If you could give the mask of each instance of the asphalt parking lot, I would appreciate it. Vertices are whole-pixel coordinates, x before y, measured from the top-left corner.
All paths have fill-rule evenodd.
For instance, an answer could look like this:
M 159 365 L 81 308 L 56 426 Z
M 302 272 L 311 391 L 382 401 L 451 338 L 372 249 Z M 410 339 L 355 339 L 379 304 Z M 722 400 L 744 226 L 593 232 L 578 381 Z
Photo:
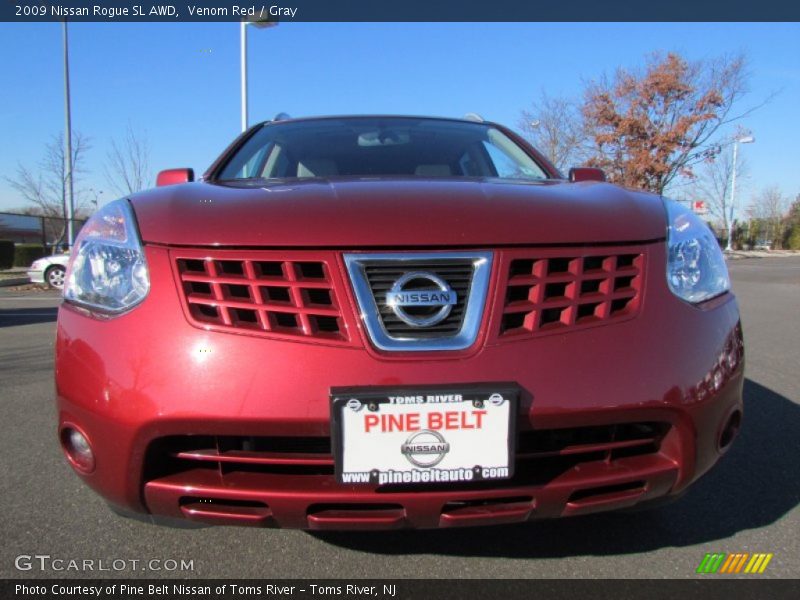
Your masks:
M 42 554 L 61 559 L 192 560 L 194 569 L 180 574 L 193 577 L 392 578 L 692 577 L 705 552 L 774 552 L 774 557 L 763 577 L 800 577 L 800 343 L 800 257 L 739 260 L 730 267 L 742 311 L 747 351 L 746 413 L 743 434 L 722 462 L 675 504 L 650 512 L 600 515 L 488 529 L 357 534 L 345 533 L 317 536 L 298 531 L 235 528 L 169 529 L 118 518 L 70 472 L 55 440 L 52 359 L 58 296 L 51 292 L 12 291 L 0 289 L 0 407 L 3 423 L 0 447 L 5 472 L 0 480 L 3 507 L 0 518 L 4 541 L 0 548 L 0 577 L 175 576 L 175 572 L 130 570 L 116 573 L 15 569 L 16 556 Z

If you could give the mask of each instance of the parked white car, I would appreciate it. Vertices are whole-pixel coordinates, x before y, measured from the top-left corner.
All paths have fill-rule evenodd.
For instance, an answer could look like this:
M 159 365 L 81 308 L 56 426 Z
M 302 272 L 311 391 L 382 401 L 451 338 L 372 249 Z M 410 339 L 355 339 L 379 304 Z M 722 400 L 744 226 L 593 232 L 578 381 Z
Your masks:
M 28 277 L 32 283 L 43 283 L 52 288 L 62 289 L 64 285 L 67 264 L 70 258 L 69 254 L 59 254 L 48 256 L 34 261 L 27 272 Z
M 771 251 L 773 244 L 771 240 L 758 240 L 754 246 L 754 250 Z

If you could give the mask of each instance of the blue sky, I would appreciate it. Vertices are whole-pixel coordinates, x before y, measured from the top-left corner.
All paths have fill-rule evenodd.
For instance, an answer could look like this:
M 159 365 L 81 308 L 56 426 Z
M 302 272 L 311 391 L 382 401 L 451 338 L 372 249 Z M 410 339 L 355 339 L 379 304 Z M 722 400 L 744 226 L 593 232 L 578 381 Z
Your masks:
M 652 51 L 677 51 L 694 60 L 744 51 L 750 60 L 751 91 L 741 108 L 758 103 L 775 91 L 779 95 L 742 123 L 754 132 L 757 143 L 743 147 L 750 171 L 742 186 L 745 199 L 764 186 L 776 185 L 793 198 L 800 192 L 800 118 L 800 24 L 656 24 L 442 23 L 401 24 L 283 23 L 274 29 L 250 30 L 250 121 L 269 119 L 282 110 L 294 116 L 359 113 L 392 113 L 458 116 L 472 111 L 516 128 L 521 112 L 542 88 L 552 95 L 578 95 L 584 82 L 621 66 L 637 66 Z M 239 132 L 239 52 L 238 23 L 168 24 L 78 23 L 70 24 L 73 128 L 92 138 L 83 187 L 104 191 L 100 203 L 115 197 L 102 172 L 110 139 L 123 136 L 128 124 L 148 135 L 153 169 L 190 165 L 201 173 Z M 14 173 L 17 163 L 36 165 L 49 139 L 64 128 L 61 25 L 49 23 L 1 24 L 0 53 L 3 58 L 3 83 L 0 104 L 0 210 L 21 206 L 21 200 L 3 178 Z

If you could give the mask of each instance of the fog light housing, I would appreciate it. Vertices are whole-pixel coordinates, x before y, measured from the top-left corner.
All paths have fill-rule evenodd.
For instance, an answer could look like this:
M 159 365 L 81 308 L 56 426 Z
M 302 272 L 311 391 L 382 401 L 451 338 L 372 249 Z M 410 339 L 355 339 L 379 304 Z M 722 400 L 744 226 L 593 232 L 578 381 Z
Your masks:
M 81 432 L 73 427 L 64 427 L 61 433 L 61 441 L 63 450 L 71 465 L 77 470 L 86 474 L 91 473 L 95 467 L 95 456 L 87 437 Z
M 728 418 L 720 434 L 718 444 L 719 451 L 723 453 L 728 450 L 740 431 L 742 415 L 741 411 L 735 410 Z

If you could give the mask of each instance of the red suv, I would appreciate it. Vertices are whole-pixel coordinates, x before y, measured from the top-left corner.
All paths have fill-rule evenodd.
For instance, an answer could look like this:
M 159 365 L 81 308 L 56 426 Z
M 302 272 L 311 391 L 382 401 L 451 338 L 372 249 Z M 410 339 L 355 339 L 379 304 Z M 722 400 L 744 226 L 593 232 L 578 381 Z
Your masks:
M 610 185 L 597 169 L 573 169 L 566 180 L 545 158 L 507 128 L 476 120 L 375 116 L 283 120 L 258 124 L 239 137 L 197 183 L 188 169 L 161 172 L 160 188 L 110 202 L 83 227 L 72 254 L 58 321 L 56 366 L 59 436 L 66 457 L 80 477 L 120 512 L 207 523 L 323 529 L 369 529 L 500 524 L 651 504 L 676 496 L 715 464 L 737 435 L 742 415 L 743 351 L 739 315 L 722 254 L 709 228 L 684 206 L 660 196 Z

